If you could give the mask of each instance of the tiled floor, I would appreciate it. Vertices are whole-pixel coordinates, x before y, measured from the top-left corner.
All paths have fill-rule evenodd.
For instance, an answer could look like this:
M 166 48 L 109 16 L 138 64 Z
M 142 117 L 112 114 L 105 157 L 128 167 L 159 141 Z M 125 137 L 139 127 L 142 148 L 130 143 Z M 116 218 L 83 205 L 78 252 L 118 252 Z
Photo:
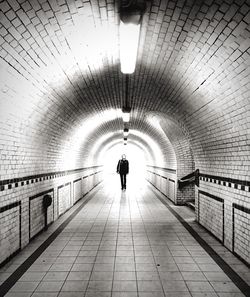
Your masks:
M 100 185 L 92 198 L 72 220 L 60 234 L 15 284 L 5 296 L 12 297 L 57 297 L 92 297 L 115 297 L 206 297 L 238 297 L 245 296 L 231 280 L 165 205 L 158 199 L 150 186 L 144 186 L 140 185 L 123 192 L 117 189 L 111 190 Z M 18 263 L 13 262 L 0 271 L 0 276 L 2 280 L 18 267 Z M 182 206 L 181 211 L 193 225 L 194 223 L 194 212 Z M 22 257 L 28 257 L 28 251 L 24 250 L 15 260 L 22 262 Z M 35 250 L 37 242 L 45 238 L 47 234 L 43 234 L 33 244 Z M 52 232 L 55 227 L 51 226 L 48 232 Z M 217 242 L 216 247 L 224 248 Z M 179 207 L 174 206 L 174 210 L 178 211 Z M 250 271 L 244 265 L 246 272 Z M 28 249 L 32 248 L 32 244 Z

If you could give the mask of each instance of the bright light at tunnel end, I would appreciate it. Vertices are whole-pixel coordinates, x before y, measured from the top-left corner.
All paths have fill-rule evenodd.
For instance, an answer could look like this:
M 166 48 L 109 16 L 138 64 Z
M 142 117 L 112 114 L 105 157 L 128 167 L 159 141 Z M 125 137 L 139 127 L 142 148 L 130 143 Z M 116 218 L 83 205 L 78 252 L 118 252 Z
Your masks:
M 121 72 L 125 74 L 131 74 L 134 72 L 136 63 L 137 53 L 139 40 L 140 30 L 140 24 L 137 25 L 133 24 L 124 24 L 121 20 L 120 23 L 120 54 Z

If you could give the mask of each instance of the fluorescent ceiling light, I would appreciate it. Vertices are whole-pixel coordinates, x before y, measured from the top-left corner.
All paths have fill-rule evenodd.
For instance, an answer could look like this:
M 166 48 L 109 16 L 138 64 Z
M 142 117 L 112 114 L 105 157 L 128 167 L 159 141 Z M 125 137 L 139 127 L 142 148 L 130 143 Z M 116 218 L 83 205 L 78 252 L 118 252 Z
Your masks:
M 130 118 L 130 114 L 131 108 L 129 107 L 123 107 L 122 110 L 122 117 L 124 122 L 129 122 Z
M 124 122 L 129 122 L 130 118 L 130 113 L 128 112 L 124 112 L 123 111 L 122 116 Z
M 128 128 L 125 128 L 124 131 L 124 137 L 127 138 L 128 136 L 129 131 Z
M 130 23 L 124 24 L 121 20 L 120 23 L 120 54 L 121 72 L 125 74 L 130 74 L 134 72 L 136 63 L 137 53 L 139 40 L 140 28 L 140 24 L 134 24 Z

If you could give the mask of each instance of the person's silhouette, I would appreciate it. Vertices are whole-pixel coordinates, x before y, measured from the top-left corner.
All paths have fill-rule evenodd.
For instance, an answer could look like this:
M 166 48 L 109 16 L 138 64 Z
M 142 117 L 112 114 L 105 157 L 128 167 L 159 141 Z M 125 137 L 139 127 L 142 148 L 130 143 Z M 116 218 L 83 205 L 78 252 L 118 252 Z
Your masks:
M 129 163 L 127 159 L 126 161 L 126 155 L 122 155 L 122 158 L 118 161 L 117 168 L 117 173 L 121 174 L 120 175 L 121 183 L 121 189 L 124 190 L 126 189 L 126 176 L 129 172 Z

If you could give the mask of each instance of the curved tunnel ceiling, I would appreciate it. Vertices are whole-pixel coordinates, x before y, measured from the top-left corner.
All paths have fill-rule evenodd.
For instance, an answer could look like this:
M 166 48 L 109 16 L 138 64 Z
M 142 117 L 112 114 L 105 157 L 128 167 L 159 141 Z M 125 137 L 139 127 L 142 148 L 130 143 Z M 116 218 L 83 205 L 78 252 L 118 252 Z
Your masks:
M 114 133 L 110 140 L 122 138 L 123 124 L 120 111 L 125 101 L 125 76 L 120 72 L 119 57 L 119 27 L 118 2 L 77 1 L 73 2 L 45 1 L 41 4 L 32 0 L 24 2 L 1 1 L 0 58 L 0 91 L 0 117 L 3 139 L 11 127 L 13 140 L 8 140 L 19 163 L 17 173 L 22 173 L 51 168 L 68 168 L 85 164 L 93 146 L 97 145 L 100 137 Z M 148 150 L 145 138 L 150 137 L 157 142 L 163 157 L 162 166 L 176 167 L 174 160 L 179 163 L 188 150 L 188 160 L 194 158 L 200 167 L 208 165 L 218 157 L 212 149 L 215 142 L 228 148 L 232 140 L 228 137 L 227 129 L 233 134 L 233 140 L 241 144 L 248 139 L 250 111 L 249 88 L 250 9 L 248 1 L 242 1 L 238 4 L 232 1 L 155 1 L 150 2 L 143 18 L 137 64 L 135 73 L 129 77 L 128 88 L 129 103 L 132 108 L 130 125 L 130 130 L 138 131 L 139 135 L 131 133 L 131 137 Z M 238 150 L 231 147 L 226 151 L 221 154 L 230 155 Z M 223 170 L 234 166 L 228 163 Z M 192 162 L 187 171 L 194 166 Z M 2 176 L 7 173 L 3 169 Z M 241 137 L 243 130 L 245 137 Z M 23 154 L 24 147 L 27 152 Z

